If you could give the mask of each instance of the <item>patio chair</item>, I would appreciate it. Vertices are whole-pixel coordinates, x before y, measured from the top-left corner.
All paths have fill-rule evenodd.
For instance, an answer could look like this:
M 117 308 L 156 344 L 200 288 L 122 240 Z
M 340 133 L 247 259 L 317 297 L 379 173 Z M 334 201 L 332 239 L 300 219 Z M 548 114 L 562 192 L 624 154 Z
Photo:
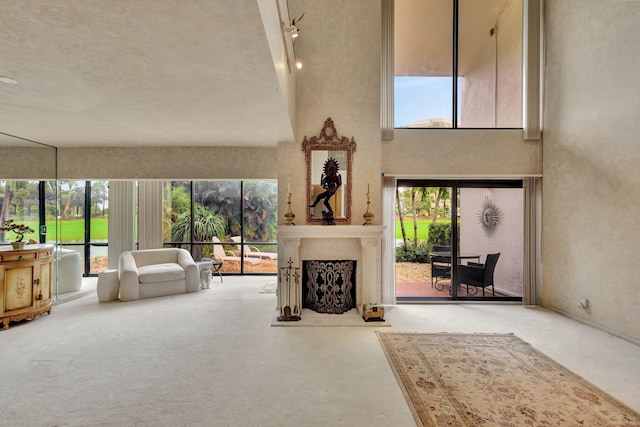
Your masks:
M 447 280 L 451 278 L 451 261 L 450 257 L 442 256 L 430 256 L 431 272 L 431 277 L 432 287 L 435 287 L 439 291 L 443 291 L 445 284 L 440 282 L 440 280 Z
M 485 288 L 490 286 L 492 289 L 492 295 L 495 296 L 494 281 L 494 272 L 500 253 L 488 254 L 484 264 L 470 262 L 466 265 L 459 264 L 457 268 L 458 278 L 458 283 L 469 286 L 473 286 L 477 288 L 482 288 L 482 295 L 485 296 Z
M 244 258 L 237 255 L 230 251 L 226 251 L 221 243 L 223 243 L 216 237 L 212 237 L 214 253 L 213 251 L 212 258 L 213 258 L 224 263 L 225 261 L 234 262 L 244 262 L 246 266 L 252 267 L 260 264 L 262 259 L 258 258 L 250 258 L 245 256 Z
M 437 245 L 433 245 L 432 248 L 432 252 L 451 252 L 451 246 Z
M 244 256 L 247 257 L 257 258 L 269 260 L 278 260 L 278 254 L 271 252 L 262 252 L 257 246 L 245 245 L 244 248 Z M 241 236 L 232 236 L 230 239 L 239 245 L 241 244 Z M 240 255 L 240 250 L 238 247 L 238 252 L 235 254 Z

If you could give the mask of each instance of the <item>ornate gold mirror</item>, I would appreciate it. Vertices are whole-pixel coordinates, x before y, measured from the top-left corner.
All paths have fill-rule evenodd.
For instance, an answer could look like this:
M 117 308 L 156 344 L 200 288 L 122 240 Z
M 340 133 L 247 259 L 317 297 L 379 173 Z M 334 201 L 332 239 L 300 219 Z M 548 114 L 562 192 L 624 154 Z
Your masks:
M 336 223 L 350 223 L 351 213 L 351 174 L 352 154 L 356 149 L 356 144 L 353 138 L 338 137 L 332 118 L 327 118 L 319 136 L 314 136 L 309 139 L 305 136 L 302 146 L 305 153 L 307 172 L 307 222 L 313 223 L 318 222 L 327 225 L 332 225 Z

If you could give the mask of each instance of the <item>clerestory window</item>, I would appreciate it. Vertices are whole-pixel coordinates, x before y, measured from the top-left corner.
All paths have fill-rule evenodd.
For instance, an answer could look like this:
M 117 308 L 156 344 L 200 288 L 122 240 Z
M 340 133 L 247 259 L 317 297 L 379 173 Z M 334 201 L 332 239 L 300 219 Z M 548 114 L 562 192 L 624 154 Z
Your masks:
M 393 122 L 395 128 L 523 128 L 523 0 L 395 0 L 393 8 L 394 89 Z

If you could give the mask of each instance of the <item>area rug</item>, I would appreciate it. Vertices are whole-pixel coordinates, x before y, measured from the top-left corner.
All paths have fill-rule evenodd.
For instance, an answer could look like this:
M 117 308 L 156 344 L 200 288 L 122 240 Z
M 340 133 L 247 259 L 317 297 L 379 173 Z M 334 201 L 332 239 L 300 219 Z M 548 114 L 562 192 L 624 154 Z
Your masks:
M 512 334 L 421 334 L 377 331 L 380 342 L 419 426 L 640 426 L 640 415 L 581 378 L 559 365 Z

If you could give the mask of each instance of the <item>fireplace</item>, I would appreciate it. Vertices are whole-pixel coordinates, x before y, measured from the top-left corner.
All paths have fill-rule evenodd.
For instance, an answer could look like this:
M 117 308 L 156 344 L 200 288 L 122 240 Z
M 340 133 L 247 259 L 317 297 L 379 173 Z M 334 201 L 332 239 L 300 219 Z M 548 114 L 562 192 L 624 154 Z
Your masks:
M 290 259 L 292 267 L 300 269 L 301 274 L 304 274 L 303 261 L 324 260 L 353 260 L 355 275 L 355 306 L 361 315 L 363 304 L 373 304 L 381 302 L 381 243 L 384 226 L 370 225 L 365 226 L 349 225 L 324 226 L 319 225 L 278 226 L 279 254 L 278 260 L 280 268 L 287 267 Z M 298 290 L 287 292 L 278 287 L 277 293 L 277 309 L 284 307 L 302 307 L 302 280 Z
M 356 269 L 357 261 L 353 260 L 304 260 L 302 272 L 302 307 L 310 309 L 320 313 L 341 314 L 355 307 L 356 299 Z

